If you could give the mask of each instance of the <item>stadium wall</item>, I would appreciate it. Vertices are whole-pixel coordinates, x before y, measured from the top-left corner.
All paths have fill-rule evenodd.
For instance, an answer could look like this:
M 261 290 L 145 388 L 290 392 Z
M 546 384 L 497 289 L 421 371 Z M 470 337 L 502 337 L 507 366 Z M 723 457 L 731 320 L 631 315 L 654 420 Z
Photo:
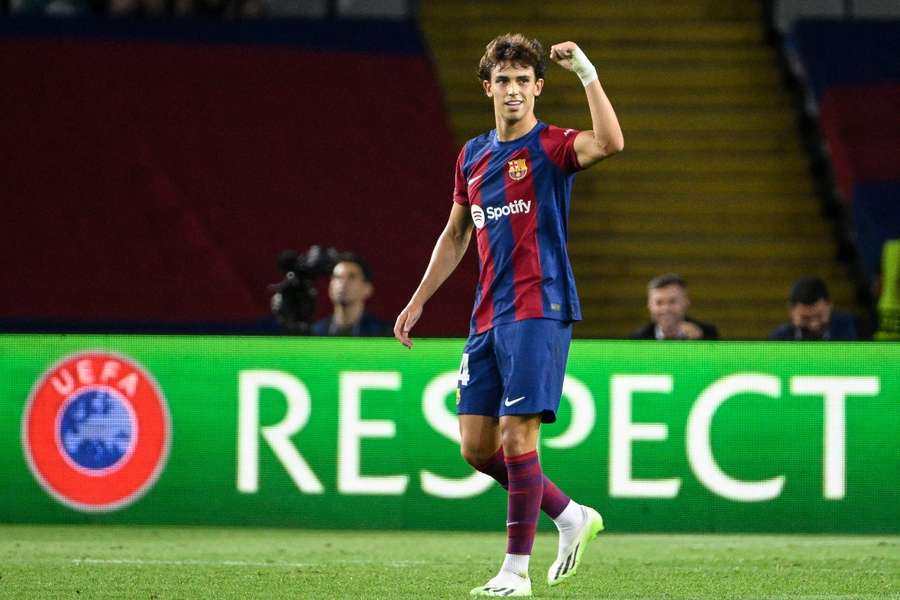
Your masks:
M 459 456 L 454 405 L 462 340 L 418 340 L 412 352 L 389 340 L 240 337 L 0 335 L 0 522 L 47 523 L 213 524 L 372 529 L 501 529 L 506 507 L 504 492 L 487 477 L 472 471 Z M 576 340 L 573 344 L 558 423 L 544 427 L 539 449 L 545 469 L 571 496 L 600 508 L 613 531 L 900 532 L 900 345 L 883 343 L 806 344 L 718 342 L 681 343 Z
M 305 251 L 312 243 L 355 251 L 371 262 L 377 289 L 369 307 L 382 318 L 392 321 L 414 291 L 450 209 L 456 151 L 443 106 L 442 95 L 415 21 L 248 21 L 68 19 L 11 18 L 0 21 L 0 73 L 9 84 L 0 95 L 0 180 L 4 233 L 0 238 L 6 282 L 0 297 L 0 330 L 85 331 L 255 331 L 269 314 L 268 285 L 281 279 L 275 259 L 286 247 Z M 476 264 L 472 256 L 434 299 L 419 328 L 426 335 L 465 335 L 468 324 Z M 320 315 L 331 307 L 322 301 Z

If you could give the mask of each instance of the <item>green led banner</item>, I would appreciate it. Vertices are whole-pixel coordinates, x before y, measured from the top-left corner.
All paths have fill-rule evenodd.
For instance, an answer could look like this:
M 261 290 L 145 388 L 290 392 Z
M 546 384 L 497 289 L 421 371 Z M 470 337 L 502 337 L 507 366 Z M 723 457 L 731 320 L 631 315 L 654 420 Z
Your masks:
M 260 337 L 1 335 L 0 346 L 0 522 L 234 524 L 340 528 L 502 529 L 506 492 L 460 459 L 454 404 L 463 340 L 417 340 L 411 351 L 392 340 Z M 900 345 L 887 343 L 651 342 L 575 340 L 572 346 L 558 423 L 543 426 L 539 450 L 544 471 L 571 497 L 599 508 L 612 531 L 765 531 L 900 532 Z

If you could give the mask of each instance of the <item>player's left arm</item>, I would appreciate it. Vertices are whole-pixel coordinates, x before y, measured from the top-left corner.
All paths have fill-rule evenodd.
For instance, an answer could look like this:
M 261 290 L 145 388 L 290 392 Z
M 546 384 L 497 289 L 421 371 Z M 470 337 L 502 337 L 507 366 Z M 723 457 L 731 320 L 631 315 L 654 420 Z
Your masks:
M 598 78 L 596 69 L 587 58 L 584 53 L 574 42 L 566 41 L 552 46 L 550 52 L 551 59 L 562 67 L 577 74 L 584 85 L 592 120 L 592 131 L 581 131 L 573 142 L 578 161 L 582 168 L 587 168 L 608 157 L 624 149 L 624 137 L 615 112 Z

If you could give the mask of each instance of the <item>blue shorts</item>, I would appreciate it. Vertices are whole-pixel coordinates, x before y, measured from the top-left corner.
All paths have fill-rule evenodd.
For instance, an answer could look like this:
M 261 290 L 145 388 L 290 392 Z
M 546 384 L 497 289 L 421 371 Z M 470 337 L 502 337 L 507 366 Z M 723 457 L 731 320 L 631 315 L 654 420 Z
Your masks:
M 481 334 L 469 336 L 465 346 L 459 373 L 457 413 L 497 417 L 507 415 L 529 415 L 540 414 L 542 422 L 551 423 L 555 421 L 562 390 L 572 330 L 572 322 L 537 318 L 498 325 Z

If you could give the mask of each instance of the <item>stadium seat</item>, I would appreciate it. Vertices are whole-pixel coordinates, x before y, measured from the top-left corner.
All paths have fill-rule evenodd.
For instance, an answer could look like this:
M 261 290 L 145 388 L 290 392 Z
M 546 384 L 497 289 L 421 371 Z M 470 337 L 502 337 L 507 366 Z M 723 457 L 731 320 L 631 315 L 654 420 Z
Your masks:
M 853 195 L 853 215 L 858 238 L 858 243 L 865 267 L 870 276 L 880 274 L 883 243 L 891 239 L 900 239 L 900 179 L 891 182 L 869 183 L 859 183 L 854 186 Z

